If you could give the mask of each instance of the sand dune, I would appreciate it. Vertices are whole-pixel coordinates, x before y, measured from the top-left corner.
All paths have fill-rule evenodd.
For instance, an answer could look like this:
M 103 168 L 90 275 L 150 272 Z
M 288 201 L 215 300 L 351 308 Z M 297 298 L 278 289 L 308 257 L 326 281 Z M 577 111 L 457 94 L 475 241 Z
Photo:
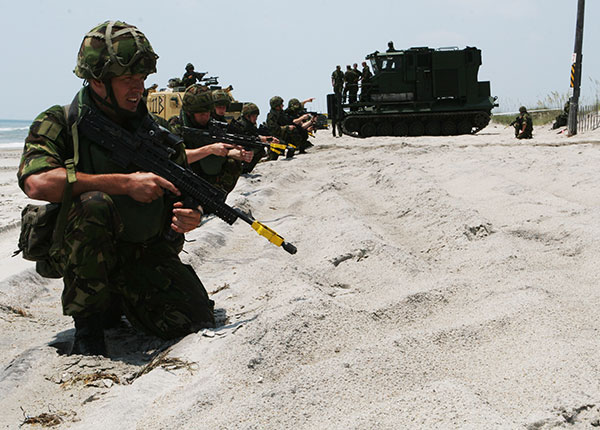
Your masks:
M 39 278 L 30 262 L 10 256 L 16 245 L 20 210 L 28 202 L 17 187 L 15 175 L 19 152 L 3 151 L 0 172 L 1 205 L 0 218 L 0 427 L 17 428 L 26 418 L 50 412 L 62 420 L 59 428 L 88 429 L 518 429 L 585 428 L 600 425 L 599 254 L 600 240 L 600 132 L 590 132 L 571 138 L 538 127 L 531 141 L 515 141 L 510 130 L 493 124 L 474 136 L 360 139 L 334 137 L 320 131 L 310 152 L 291 161 L 260 163 L 251 176 L 243 178 L 227 202 L 250 212 L 299 248 L 293 256 L 267 242 L 241 221 L 231 226 L 212 218 L 190 235 L 182 258 L 193 265 L 227 320 L 225 326 L 191 335 L 171 344 L 135 333 L 126 326 L 108 332 L 109 358 L 65 356 L 73 333 L 71 319 L 60 315 L 61 281 Z

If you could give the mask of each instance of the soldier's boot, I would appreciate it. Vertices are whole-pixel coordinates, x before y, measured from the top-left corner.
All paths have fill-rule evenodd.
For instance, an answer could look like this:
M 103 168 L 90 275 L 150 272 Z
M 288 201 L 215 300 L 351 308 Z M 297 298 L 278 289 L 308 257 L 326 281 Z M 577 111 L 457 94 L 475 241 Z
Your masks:
M 74 317 L 75 329 L 75 334 L 72 348 L 70 354 L 91 355 L 98 355 L 107 356 L 106 346 L 104 338 L 103 319 L 99 314 L 91 317 Z
M 299 153 L 301 154 L 305 154 L 307 149 L 308 149 L 314 146 L 310 141 L 306 141 L 302 143 Z
M 105 329 L 110 329 L 115 328 L 119 326 L 122 320 L 121 316 L 125 314 L 122 309 L 120 300 L 116 297 L 111 297 L 111 301 L 110 305 L 106 311 L 101 315 L 102 327 Z
M 286 157 L 284 158 L 289 159 L 293 158 L 295 153 L 295 149 L 291 148 L 289 149 L 287 149 L 286 156 Z

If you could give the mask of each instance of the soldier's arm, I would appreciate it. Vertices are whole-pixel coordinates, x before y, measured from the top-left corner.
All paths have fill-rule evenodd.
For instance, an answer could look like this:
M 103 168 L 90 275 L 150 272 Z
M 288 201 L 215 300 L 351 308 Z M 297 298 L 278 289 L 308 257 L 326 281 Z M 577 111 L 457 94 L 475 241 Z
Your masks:
M 148 203 L 164 195 L 165 189 L 177 195 L 180 194 L 173 184 L 159 176 L 148 172 L 138 172 L 126 174 L 89 174 L 76 172 L 77 181 L 73 185 L 72 192 L 74 196 L 90 191 L 98 191 L 113 195 L 127 195 L 139 202 Z M 24 181 L 24 191 L 29 198 L 51 202 L 61 202 L 66 184 L 66 168 L 56 168 L 51 170 L 33 174 L 26 177 Z
M 214 155 L 222 157 L 228 156 L 230 150 L 234 149 L 236 146 L 226 143 L 218 142 L 211 144 L 202 146 L 202 147 L 191 149 L 186 149 L 185 151 L 187 159 L 190 164 L 198 161 L 210 155 Z
M 25 145 L 18 173 L 19 185 L 28 197 L 35 199 L 52 202 L 61 202 L 67 179 L 65 164 L 67 159 L 73 157 L 72 141 L 67 132 L 66 120 L 61 106 L 53 106 L 35 119 L 31 127 Z M 77 180 L 73 185 L 72 191 L 75 196 L 88 191 L 99 191 L 117 195 L 118 194 L 128 195 L 138 201 L 148 202 L 163 194 L 163 190 L 168 189 L 176 194 L 180 194 L 171 183 L 151 173 L 112 174 L 102 175 L 88 174 L 77 171 L 76 176 Z

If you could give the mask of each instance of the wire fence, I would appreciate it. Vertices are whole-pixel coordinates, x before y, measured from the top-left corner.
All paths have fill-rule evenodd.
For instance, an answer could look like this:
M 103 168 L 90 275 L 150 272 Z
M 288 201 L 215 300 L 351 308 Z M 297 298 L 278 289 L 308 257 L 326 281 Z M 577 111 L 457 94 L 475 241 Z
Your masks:
M 599 106 L 597 103 L 593 105 L 583 106 L 579 106 L 577 117 L 577 128 L 578 132 L 582 132 L 594 130 L 600 127 L 600 119 Z

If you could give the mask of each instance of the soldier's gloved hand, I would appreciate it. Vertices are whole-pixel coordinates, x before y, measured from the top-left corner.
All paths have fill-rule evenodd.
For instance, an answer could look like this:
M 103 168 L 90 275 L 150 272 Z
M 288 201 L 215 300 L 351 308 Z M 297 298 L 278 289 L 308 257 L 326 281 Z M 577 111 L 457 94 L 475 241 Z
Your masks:
M 192 209 L 185 209 L 182 202 L 176 202 L 173 206 L 173 213 L 171 227 L 173 230 L 179 233 L 186 233 L 194 229 L 199 226 L 203 214 L 201 206 L 198 210 Z
M 125 181 L 124 185 L 127 195 L 128 195 L 135 200 L 144 203 L 149 203 L 158 198 L 162 197 L 166 189 L 176 195 L 180 195 L 179 191 L 172 183 L 161 177 L 153 173 L 147 172 L 136 172 L 125 175 Z

